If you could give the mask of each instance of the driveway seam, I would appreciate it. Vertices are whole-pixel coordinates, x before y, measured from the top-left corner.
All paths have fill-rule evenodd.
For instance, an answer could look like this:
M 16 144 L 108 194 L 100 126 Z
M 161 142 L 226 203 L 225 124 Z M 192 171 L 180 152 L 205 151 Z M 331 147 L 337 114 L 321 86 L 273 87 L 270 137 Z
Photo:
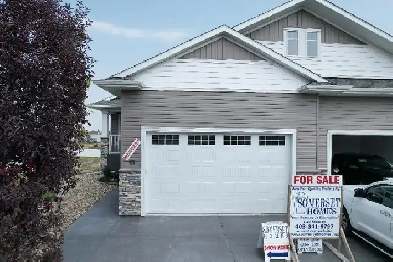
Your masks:
M 226 233 L 225 230 L 223 223 L 221 219 L 221 218 L 220 214 L 218 217 L 222 231 L 222 235 L 224 236 L 228 249 L 232 257 L 234 262 L 237 262 L 238 260 L 237 256 L 234 253 L 230 244 Z

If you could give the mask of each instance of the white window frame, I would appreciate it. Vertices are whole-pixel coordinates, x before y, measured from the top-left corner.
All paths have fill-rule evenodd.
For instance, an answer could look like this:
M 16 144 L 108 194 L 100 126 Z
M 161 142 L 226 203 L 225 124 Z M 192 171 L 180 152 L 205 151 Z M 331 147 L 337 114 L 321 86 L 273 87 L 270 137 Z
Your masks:
M 292 29 L 294 30 L 289 29 L 287 31 L 286 29 L 284 36 L 285 34 L 285 52 L 286 56 L 291 56 L 296 57 L 300 55 L 301 49 L 300 51 L 301 34 L 299 30 L 297 29 Z M 288 53 L 288 43 L 289 39 L 288 34 L 290 32 L 295 32 L 293 31 L 297 32 L 297 45 L 298 43 L 297 50 L 297 55 L 289 54 Z
M 320 59 L 321 55 L 321 29 L 317 29 L 307 28 L 306 29 L 300 28 L 284 28 L 283 36 L 284 44 L 284 55 L 288 57 L 312 59 Z M 315 57 L 308 57 L 307 54 L 307 33 L 309 33 L 310 32 L 317 32 L 317 56 Z M 297 31 L 298 33 L 298 55 L 288 55 L 288 32 L 290 32 L 291 31 Z

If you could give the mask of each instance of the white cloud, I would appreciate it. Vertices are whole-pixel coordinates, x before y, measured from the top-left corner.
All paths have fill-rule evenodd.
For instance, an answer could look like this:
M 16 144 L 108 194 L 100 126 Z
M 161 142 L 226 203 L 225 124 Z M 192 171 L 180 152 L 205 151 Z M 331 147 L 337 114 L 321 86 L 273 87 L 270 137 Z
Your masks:
M 145 38 L 158 39 L 164 41 L 176 41 L 185 39 L 188 35 L 184 32 L 180 30 L 161 30 L 157 31 L 151 30 L 123 27 L 119 26 L 109 23 L 95 20 L 92 24 L 91 29 L 107 34 L 116 35 L 128 38 Z

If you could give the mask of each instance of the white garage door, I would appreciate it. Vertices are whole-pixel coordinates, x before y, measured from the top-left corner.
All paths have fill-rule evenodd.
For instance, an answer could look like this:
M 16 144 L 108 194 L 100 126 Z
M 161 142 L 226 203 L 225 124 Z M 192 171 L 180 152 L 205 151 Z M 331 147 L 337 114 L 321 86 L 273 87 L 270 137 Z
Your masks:
M 286 213 L 287 195 L 291 164 L 290 157 L 291 147 L 290 136 L 278 135 L 198 134 L 160 134 L 147 134 L 147 171 L 144 178 L 144 202 L 146 214 L 247 214 Z

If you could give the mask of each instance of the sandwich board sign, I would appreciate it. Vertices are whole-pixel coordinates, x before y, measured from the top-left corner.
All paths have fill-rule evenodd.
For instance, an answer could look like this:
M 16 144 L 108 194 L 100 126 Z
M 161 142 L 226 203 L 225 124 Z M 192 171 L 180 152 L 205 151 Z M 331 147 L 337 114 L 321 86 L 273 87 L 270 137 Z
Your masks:
M 280 221 L 275 221 L 273 222 L 262 223 L 262 227 L 264 235 L 264 245 L 265 261 L 270 262 L 271 259 L 278 260 L 291 260 L 289 239 L 288 230 L 289 229 L 288 224 Z
M 310 238 L 306 239 L 298 239 L 297 244 L 297 249 L 299 254 L 306 253 L 315 253 L 322 254 L 323 252 L 323 246 L 322 239 L 318 238 Z
M 129 148 L 126 151 L 123 155 L 122 158 L 127 161 L 129 160 L 140 144 L 141 143 L 140 139 L 136 138 Z
M 339 175 L 294 175 L 290 190 L 290 202 L 289 213 L 290 235 L 293 239 L 306 238 L 333 239 L 338 239 L 340 236 L 340 228 L 342 204 L 342 177 Z

